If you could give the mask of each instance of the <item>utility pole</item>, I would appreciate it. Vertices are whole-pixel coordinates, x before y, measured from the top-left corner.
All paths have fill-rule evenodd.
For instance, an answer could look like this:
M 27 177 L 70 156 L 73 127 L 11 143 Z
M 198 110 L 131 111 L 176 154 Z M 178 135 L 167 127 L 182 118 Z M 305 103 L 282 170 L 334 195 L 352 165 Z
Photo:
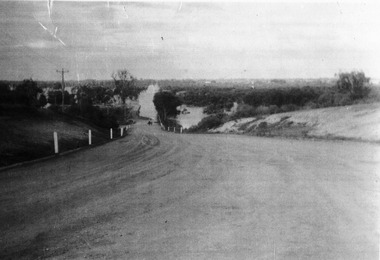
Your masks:
M 64 77 L 64 73 L 68 73 L 70 71 L 66 70 L 65 71 L 62 67 L 62 71 L 58 70 L 55 70 L 59 73 L 61 73 L 62 77 L 62 111 L 63 113 L 64 101 L 64 92 L 65 88 Z

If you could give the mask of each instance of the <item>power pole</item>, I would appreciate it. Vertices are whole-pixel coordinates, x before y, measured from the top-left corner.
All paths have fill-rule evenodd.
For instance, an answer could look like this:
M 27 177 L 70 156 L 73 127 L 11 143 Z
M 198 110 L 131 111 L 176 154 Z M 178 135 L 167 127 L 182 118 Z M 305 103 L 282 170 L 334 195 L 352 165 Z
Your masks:
M 59 73 L 61 73 L 62 77 L 62 111 L 63 113 L 64 101 L 64 92 L 65 88 L 64 77 L 64 73 L 68 73 L 70 71 L 66 70 L 65 71 L 62 67 L 62 71 L 58 70 L 55 70 Z

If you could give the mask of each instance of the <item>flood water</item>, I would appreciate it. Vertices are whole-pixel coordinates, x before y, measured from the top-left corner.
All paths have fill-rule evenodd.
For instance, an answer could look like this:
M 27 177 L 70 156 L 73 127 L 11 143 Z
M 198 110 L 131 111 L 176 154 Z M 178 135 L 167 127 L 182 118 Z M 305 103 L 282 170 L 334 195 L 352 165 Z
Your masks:
M 139 95 L 138 101 L 140 106 L 140 116 L 145 117 L 151 118 L 155 120 L 157 112 L 156 112 L 153 100 L 155 93 L 159 91 L 159 87 L 156 83 L 148 86 L 147 90 L 143 92 Z M 189 128 L 192 126 L 196 125 L 206 116 L 203 112 L 203 107 L 185 107 L 189 113 L 185 114 L 180 113 L 177 117 L 178 123 L 182 125 L 183 128 Z
M 191 113 L 186 114 L 182 114 L 182 113 L 177 116 L 177 120 L 181 126 L 185 129 L 189 128 L 198 124 L 203 118 L 207 116 L 207 115 L 203 113 L 203 107 L 186 107 L 187 111 Z
M 153 84 L 148 86 L 147 90 L 141 93 L 140 94 L 138 99 L 141 107 L 140 110 L 140 116 L 145 117 L 151 118 L 155 120 L 156 119 L 156 115 L 157 113 L 153 102 L 154 94 L 159 91 L 160 87 L 156 84 Z

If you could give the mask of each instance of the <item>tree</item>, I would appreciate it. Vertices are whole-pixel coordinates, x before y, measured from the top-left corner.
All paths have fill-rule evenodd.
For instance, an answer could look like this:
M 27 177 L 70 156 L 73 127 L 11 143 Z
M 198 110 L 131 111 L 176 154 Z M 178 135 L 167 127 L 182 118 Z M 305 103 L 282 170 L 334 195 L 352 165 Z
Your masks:
M 134 99 L 136 99 L 141 91 L 136 85 L 136 80 L 133 76 L 128 70 L 124 69 L 125 70 L 119 70 L 111 75 L 113 79 L 115 84 L 115 88 L 114 93 L 115 95 L 119 95 L 124 105 L 127 98 Z
M 358 99 L 362 98 L 368 94 L 368 90 L 367 83 L 369 83 L 370 78 L 367 78 L 364 73 L 365 72 L 352 71 L 354 72 L 346 73 L 339 73 L 339 78 L 337 82 L 337 86 L 338 90 L 344 93 L 350 93 L 352 98 L 354 99 Z
M 20 103 L 24 103 L 25 105 L 37 107 L 39 103 L 37 99 L 37 97 L 38 93 L 42 93 L 42 89 L 38 87 L 36 82 L 31 79 L 25 79 L 20 85 L 16 86 L 15 92 L 16 100 Z
M 180 100 L 177 96 L 170 92 L 165 91 L 161 91 L 159 92 L 158 92 L 154 95 L 153 102 L 160 118 L 162 120 L 166 123 L 167 118 L 171 116 L 175 116 L 180 113 L 179 112 L 176 108 L 182 104 Z
M 126 109 L 125 102 L 127 98 L 133 99 L 137 99 L 142 89 L 137 88 L 136 84 L 136 80 L 133 76 L 128 70 L 124 69 L 123 70 L 119 70 L 115 73 L 111 74 L 115 84 L 115 87 L 114 94 L 119 95 L 121 99 L 124 109 L 124 119 L 126 119 L 127 115 Z
M 110 102 L 112 100 L 113 92 L 110 88 L 108 88 L 101 86 L 96 86 L 92 89 L 94 89 L 94 103 L 99 104 L 106 104 Z

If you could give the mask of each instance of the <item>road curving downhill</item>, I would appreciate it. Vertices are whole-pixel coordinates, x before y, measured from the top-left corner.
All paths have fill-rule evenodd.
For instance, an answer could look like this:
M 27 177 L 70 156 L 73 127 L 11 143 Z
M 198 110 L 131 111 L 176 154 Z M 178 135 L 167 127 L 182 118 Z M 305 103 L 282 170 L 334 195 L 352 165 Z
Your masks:
M 322 141 L 281 139 L 231 135 L 174 134 L 162 131 L 157 125 L 148 126 L 144 120 L 135 125 L 131 136 L 92 149 L 81 151 L 51 160 L 7 171 L 0 172 L 0 258 L 5 259 L 182 259 L 379 259 L 379 215 L 380 145 L 338 141 Z

